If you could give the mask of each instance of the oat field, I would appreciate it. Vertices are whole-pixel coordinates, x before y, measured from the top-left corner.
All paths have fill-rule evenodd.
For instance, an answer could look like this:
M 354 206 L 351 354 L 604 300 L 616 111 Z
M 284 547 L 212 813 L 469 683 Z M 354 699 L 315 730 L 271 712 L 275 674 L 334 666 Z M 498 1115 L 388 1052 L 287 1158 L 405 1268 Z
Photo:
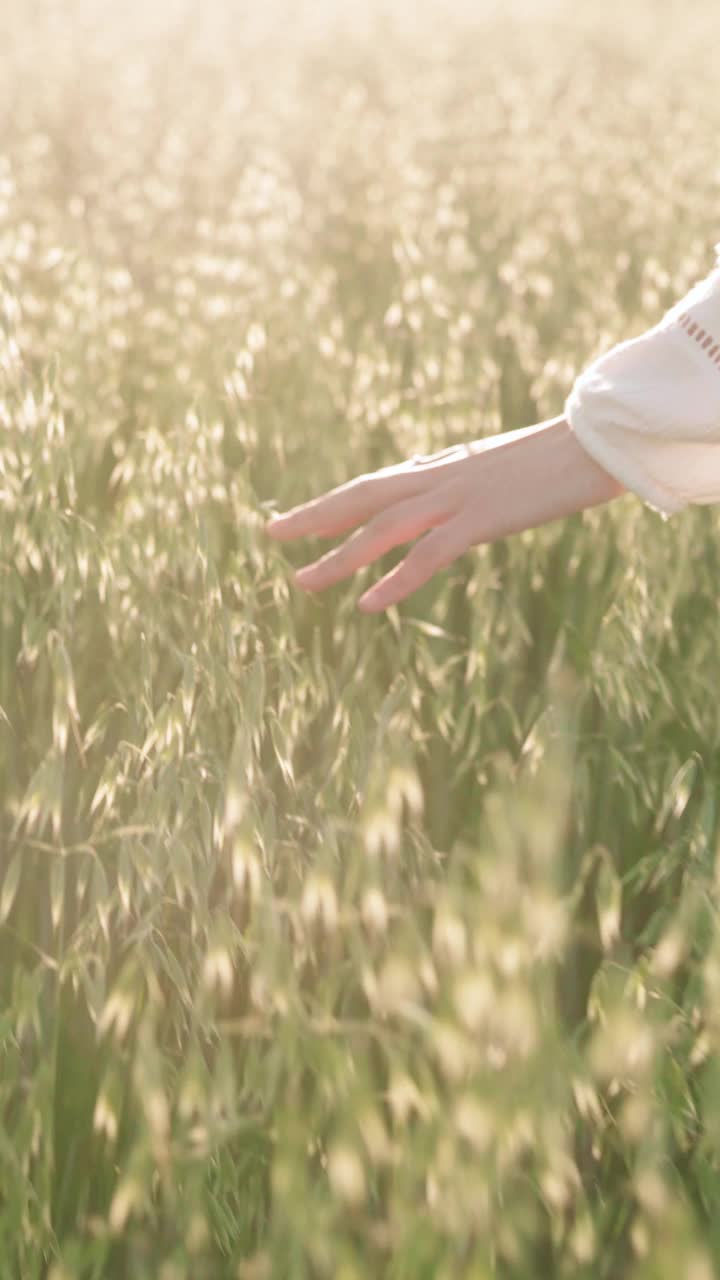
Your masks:
M 315 597 L 294 587 L 291 573 L 323 551 L 317 540 L 277 546 L 264 533 L 268 516 L 393 462 L 559 415 L 576 374 L 598 353 L 649 326 L 712 266 L 720 229 L 720 30 L 714 3 L 409 0 L 203 0 L 14 0 L 0 12 L 0 1280 L 710 1280 L 720 1273 L 720 511 L 696 506 L 665 522 L 633 495 L 469 552 L 412 596 L 378 616 L 362 615 L 355 602 L 408 548 Z

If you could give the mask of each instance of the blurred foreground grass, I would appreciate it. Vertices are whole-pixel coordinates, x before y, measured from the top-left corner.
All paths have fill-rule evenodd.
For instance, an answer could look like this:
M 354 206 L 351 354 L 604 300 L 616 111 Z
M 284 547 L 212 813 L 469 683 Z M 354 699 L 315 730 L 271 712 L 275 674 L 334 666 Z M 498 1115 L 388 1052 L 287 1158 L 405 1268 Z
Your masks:
M 648 326 L 712 265 L 720 195 L 714 8 L 708 3 L 454 5 L 261 5 L 20 0 L 0 21 L 0 1277 L 24 1280 L 131 1280 L 561 1277 L 710 1280 L 720 1266 L 720 1040 L 718 592 L 720 526 L 715 508 L 695 508 L 665 524 L 632 497 L 474 552 L 386 616 L 363 617 L 354 603 L 379 566 L 313 599 L 289 588 L 290 570 L 315 557 L 313 545 L 272 546 L 261 532 L 266 516 L 391 461 L 557 415 L 575 375 L 594 354 Z

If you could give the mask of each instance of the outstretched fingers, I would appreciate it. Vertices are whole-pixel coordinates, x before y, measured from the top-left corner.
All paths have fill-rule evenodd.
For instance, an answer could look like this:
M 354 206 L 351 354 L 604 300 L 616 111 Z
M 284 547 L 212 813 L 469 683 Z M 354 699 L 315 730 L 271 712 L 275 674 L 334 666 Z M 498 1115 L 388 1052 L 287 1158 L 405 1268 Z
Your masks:
M 405 598 L 424 585 L 439 571 L 449 566 L 474 543 L 469 512 L 465 510 L 460 512 L 417 542 L 403 561 L 360 598 L 358 604 L 363 612 L 373 613 L 383 610 Z
M 375 561 L 390 549 L 419 536 L 423 532 L 446 522 L 452 513 L 453 505 L 451 494 L 444 488 L 398 502 L 376 515 L 369 524 L 355 533 L 341 546 L 329 552 L 317 561 L 299 571 L 294 578 L 297 585 L 315 591 L 324 589 L 349 576 L 359 569 Z
M 312 536 L 331 537 L 342 533 L 366 521 L 390 505 L 414 496 L 428 489 L 428 478 L 403 463 L 375 473 L 358 477 L 339 486 L 325 494 L 275 517 L 265 525 L 265 531 L 277 541 L 288 541 L 299 537 Z

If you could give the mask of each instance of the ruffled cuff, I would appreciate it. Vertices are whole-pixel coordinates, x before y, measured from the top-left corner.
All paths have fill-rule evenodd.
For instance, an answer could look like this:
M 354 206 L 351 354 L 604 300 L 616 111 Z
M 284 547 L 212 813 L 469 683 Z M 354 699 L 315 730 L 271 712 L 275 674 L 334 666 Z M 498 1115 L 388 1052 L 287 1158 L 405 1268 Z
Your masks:
M 656 482 L 648 472 L 641 459 L 632 455 L 633 438 L 631 433 L 614 425 L 609 429 L 598 421 L 599 404 L 586 395 L 585 390 L 573 389 L 564 406 L 565 417 L 581 445 L 592 458 L 628 490 L 634 493 L 665 520 L 688 506 L 688 500 L 672 493 Z
M 605 352 L 579 375 L 564 405 L 565 416 L 580 443 L 599 465 L 665 519 L 690 505 L 720 502 L 720 265 L 671 308 L 654 328 Z M 720 261 L 720 242 L 715 247 Z

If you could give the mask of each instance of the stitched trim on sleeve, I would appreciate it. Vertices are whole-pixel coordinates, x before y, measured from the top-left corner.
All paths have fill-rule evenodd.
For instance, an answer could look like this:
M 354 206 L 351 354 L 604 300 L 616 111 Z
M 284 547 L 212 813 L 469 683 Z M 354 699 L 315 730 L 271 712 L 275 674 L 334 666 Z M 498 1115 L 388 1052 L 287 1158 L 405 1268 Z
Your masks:
M 678 323 L 686 333 L 690 337 L 697 343 L 711 361 L 720 368 L 720 340 L 697 322 L 693 320 L 691 315 L 687 312 L 681 312 L 678 317 Z

